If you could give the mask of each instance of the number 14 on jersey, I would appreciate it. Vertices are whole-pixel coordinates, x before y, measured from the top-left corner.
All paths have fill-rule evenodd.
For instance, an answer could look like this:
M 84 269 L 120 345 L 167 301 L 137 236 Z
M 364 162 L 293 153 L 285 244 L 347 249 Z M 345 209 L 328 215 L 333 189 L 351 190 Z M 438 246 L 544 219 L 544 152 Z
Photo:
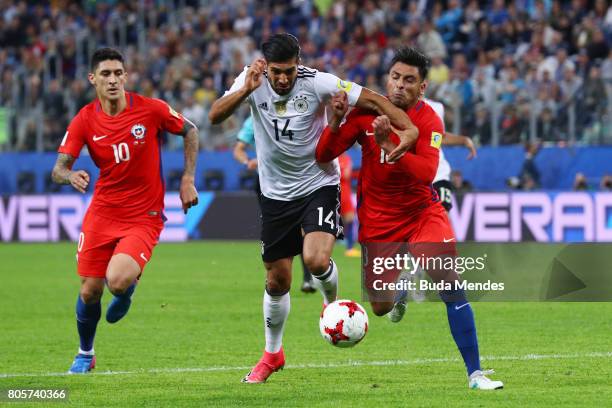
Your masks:
M 294 134 L 292 130 L 288 130 L 290 119 L 286 119 L 286 121 L 281 132 L 279 133 L 278 119 L 273 119 L 275 133 L 275 137 L 276 141 L 280 141 L 280 136 L 284 136 L 289 138 L 289 140 L 293 140 L 293 134 Z

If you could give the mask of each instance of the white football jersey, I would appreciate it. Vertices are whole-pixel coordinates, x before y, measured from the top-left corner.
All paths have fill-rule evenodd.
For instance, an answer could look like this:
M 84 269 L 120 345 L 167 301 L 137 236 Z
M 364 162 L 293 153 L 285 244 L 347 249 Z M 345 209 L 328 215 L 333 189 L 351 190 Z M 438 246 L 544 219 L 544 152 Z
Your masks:
M 441 180 L 445 180 L 450 181 L 451 168 L 449 163 L 446 159 L 443 152 L 443 148 L 440 148 L 439 153 L 439 162 L 436 175 L 433 181 L 434 183 Z M 425 99 L 425 102 L 431 106 L 439 117 L 444 125 L 444 118 L 445 108 L 443 104 L 429 99 Z
M 251 108 L 258 161 L 258 169 L 261 189 L 264 196 L 273 199 L 287 201 L 303 198 L 323 186 L 339 184 L 339 171 L 337 160 L 329 163 L 318 163 L 315 158 L 315 149 L 321 134 L 327 125 L 325 105 L 331 95 L 344 90 L 348 96 L 348 102 L 352 107 L 356 104 L 362 89 L 360 85 L 339 79 L 334 75 L 298 65 L 298 75 L 290 94 L 279 96 L 272 88 L 266 77 L 263 83 L 246 98 Z M 227 94 L 237 91 L 244 85 L 247 70 L 247 66 L 235 80 Z

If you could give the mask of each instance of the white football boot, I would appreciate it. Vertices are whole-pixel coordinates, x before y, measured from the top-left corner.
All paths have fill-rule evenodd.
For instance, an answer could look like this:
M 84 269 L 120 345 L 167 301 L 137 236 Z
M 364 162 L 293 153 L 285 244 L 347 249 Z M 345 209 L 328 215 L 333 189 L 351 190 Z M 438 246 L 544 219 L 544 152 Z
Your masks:
M 503 382 L 499 381 L 490 380 L 486 375 L 494 374 L 494 370 L 475 370 L 469 377 L 469 389 L 490 390 L 503 389 Z

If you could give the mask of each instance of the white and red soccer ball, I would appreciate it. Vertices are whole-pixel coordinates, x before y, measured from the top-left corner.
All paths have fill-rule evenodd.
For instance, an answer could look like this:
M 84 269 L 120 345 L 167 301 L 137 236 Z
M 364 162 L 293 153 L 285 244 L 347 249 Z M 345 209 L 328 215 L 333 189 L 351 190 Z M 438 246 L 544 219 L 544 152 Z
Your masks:
M 364 338 L 368 329 L 368 317 L 364 308 L 357 303 L 351 300 L 336 300 L 325 308 L 321 316 L 319 325 L 321 334 L 329 343 L 335 346 L 345 348 L 354 346 Z

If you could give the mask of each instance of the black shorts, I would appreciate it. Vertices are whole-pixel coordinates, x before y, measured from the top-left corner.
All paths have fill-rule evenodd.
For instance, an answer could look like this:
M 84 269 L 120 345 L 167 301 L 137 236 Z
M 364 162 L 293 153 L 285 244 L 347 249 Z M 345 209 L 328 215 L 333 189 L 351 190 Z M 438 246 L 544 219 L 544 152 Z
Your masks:
M 302 253 L 303 241 L 302 230 L 305 234 L 316 231 L 321 231 L 329 233 L 339 239 L 342 238 L 342 226 L 339 211 L 340 204 L 339 195 L 339 186 L 323 186 L 304 198 L 291 201 L 283 201 L 271 199 L 262 195 L 260 202 L 262 227 L 261 231 L 262 251 L 262 259 L 266 262 L 272 262 L 279 259 L 295 256 Z
M 437 192 L 440 200 L 440 202 L 447 212 L 451 210 L 452 206 L 452 201 L 451 194 L 452 196 L 453 187 L 449 180 L 439 180 L 432 185 Z

